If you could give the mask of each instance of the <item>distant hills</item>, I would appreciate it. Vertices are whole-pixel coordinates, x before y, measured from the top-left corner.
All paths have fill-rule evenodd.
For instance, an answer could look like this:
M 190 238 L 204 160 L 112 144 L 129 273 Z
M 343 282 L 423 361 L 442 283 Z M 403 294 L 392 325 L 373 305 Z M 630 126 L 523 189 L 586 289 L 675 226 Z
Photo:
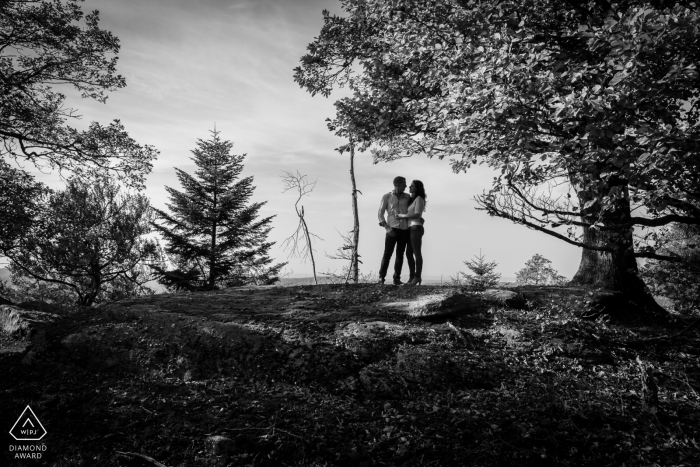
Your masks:
M 284 286 L 305 285 L 311 285 L 315 283 L 313 277 L 293 277 L 295 278 L 285 277 L 280 280 L 280 284 Z M 423 278 L 422 284 L 427 285 L 433 285 L 448 284 L 452 281 L 449 276 L 443 276 L 442 280 L 438 277 Z M 506 277 L 498 284 L 502 286 L 512 286 L 515 282 L 515 278 Z M 324 276 L 318 276 L 319 284 L 323 284 L 332 283 L 337 281 Z M 408 282 L 408 277 L 401 277 L 404 282 Z M 392 278 L 388 277 L 387 282 L 388 284 Z

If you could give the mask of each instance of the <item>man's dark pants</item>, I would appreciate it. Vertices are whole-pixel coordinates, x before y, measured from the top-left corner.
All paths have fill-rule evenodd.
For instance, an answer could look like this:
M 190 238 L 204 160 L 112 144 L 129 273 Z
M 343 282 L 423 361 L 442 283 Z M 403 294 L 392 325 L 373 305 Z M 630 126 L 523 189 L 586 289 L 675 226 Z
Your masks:
M 384 279 L 387 273 L 391 256 L 396 248 L 396 257 L 394 267 L 394 273 L 393 278 L 398 279 L 400 278 L 404 255 L 407 244 L 410 240 L 410 231 L 396 228 L 392 228 L 395 235 L 391 236 L 387 233 L 385 236 L 385 246 L 380 268 L 379 273 L 379 278 Z

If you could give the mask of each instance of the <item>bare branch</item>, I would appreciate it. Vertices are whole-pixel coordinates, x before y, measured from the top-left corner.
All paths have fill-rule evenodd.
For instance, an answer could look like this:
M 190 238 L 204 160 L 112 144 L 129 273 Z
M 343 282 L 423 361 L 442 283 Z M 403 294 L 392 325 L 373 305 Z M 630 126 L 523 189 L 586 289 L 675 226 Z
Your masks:
M 313 254 L 314 250 L 312 244 L 313 239 L 324 240 L 309 231 L 305 218 L 304 207 L 298 207 L 303 196 L 310 194 L 315 189 L 316 181 L 308 182 L 307 175 L 303 175 L 298 171 L 294 174 L 283 170 L 282 178 L 284 186 L 283 193 L 292 190 L 296 190 L 298 195 L 295 205 L 295 210 L 299 219 L 299 223 L 294 233 L 285 240 L 282 245 L 284 251 L 290 249 L 289 257 L 300 257 L 305 261 L 307 257 L 311 260 L 315 283 L 318 284 L 315 261 Z

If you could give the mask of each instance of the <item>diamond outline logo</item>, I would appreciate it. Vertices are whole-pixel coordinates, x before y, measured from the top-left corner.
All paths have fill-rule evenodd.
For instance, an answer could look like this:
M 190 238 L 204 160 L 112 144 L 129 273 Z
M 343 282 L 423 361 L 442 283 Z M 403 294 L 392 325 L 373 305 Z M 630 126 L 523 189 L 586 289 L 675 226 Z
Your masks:
M 27 406 L 12 427 L 9 432 L 15 440 L 20 441 L 39 441 L 47 434 L 47 430 L 43 426 L 29 405 Z M 31 421 L 33 419 L 43 432 L 40 436 L 36 437 L 24 438 L 18 438 L 13 432 L 19 423 L 24 419 L 24 422 L 20 428 L 24 428 L 28 421 L 32 428 L 36 428 L 35 423 Z M 29 414 L 26 412 L 29 411 Z

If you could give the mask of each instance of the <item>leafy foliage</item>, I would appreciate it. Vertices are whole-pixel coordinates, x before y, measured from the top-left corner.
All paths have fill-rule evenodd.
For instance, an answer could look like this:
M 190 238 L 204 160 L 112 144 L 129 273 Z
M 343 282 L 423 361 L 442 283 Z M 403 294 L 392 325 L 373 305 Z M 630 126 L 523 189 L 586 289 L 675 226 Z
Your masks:
M 674 262 L 662 262 L 655 260 L 649 260 L 642 270 L 642 277 L 655 295 L 664 296 L 674 301 L 674 308 L 683 314 L 696 313 L 700 310 L 700 227 L 674 224 L 660 234 L 659 242 L 663 245 L 661 250 L 666 254 L 678 257 L 682 261 Z
M 328 95 L 338 86 L 348 86 L 354 94 L 336 102 L 337 114 L 328 127 L 341 136 L 351 136 L 366 149 L 375 144 L 374 161 L 387 161 L 420 153 L 451 159 L 454 171 L 463 171 L 478 163 L 487 163 L 499 172 L 491 191 L 476 198 L 484 210 L 610 258 L 617 270 L 631 272 L 620 281 L 634 283 L 636 266 L 624 258 L 643 257 L 674 260 L 655 251 L 646 234 L 635 243 L 630 228 L 662 226 L 671 222 L 699 224 L 700 212 L 692 202 L 699 198 L 695 187 L 700 186 L 699 90 L 700 28 L 696 4 L 544 0 L 526 2 L 401 0 L 344 0 L 342 17 L 324 11 L 324 26 L 295 71 L 295 80 L 310 93 Z M 588 261 L 589 272 L 595 271 L 596 261 Z
M 173 290 L 208 290 L 220 287 L 248 284 L 270 284 L 278 281 L 278 273 L 286 263 L 271 265 L 272 261 L 268 256 L 268 251 L 274 243 L 266 242 L 273 216 L 257 220 L 258 212 L 265 203 L 248 203 L 254 191 L 253 177 L 241 177 L 245 155 L 231 155 L 232 142 L 220 140 L 217 131 L 213 131 L 211 140 L 206 141 L 199 139 L 192 158 L 198 168 L 193 176 L 179 169 L 175 169 L 184 192 L 166 186 L 170 198 L 169 209 L 172 215 L 160 210 L 154 210 L 163 224 L 153 224 L 155 228 L 168 242 L 165 249 L 176 269 L 167 270 L 163 265 L 154 265 L 160 283 Z
M 474 275 L 472 275 L 459 271 L 457 278 L 452 278 L 453 282 L 461 285 L 465 285 L 469 288 L 476 291 L 482 291 L 497 286 L 502 274 L 494 272 L 497 266 L 497 262 L 487 262 L 484 255 L 480 253 L 479 257 L 475 255 L 473 260 L 468 260 L 463 262 Z
M 12 283 L 18 293 L 26 298 L 48 300 L 62 304 L 70 302 L 84 307 L 132 296 L 153 293 L 144 285 L 150 278 L 146 263 L 159 260 L 157 243 L 143 237 L 151 231 L 152 214 L 147 197 L 136 194 L 121 194 L 118 185 L 108 179 L 90 186 L 76 179 L 71 179 L 64 191 L 52 192 L 43 200 L 35 221 L 21 239 L 16 249 L 4 252 L 11 260 Z
M 536 253 L 532 258 L 525 263 L 525 267 L 516 273 L 516 281 L 517 285 L 562 285 L 566 282 L 566 278 L 558 273 L 555 269 L 551 267 L 551 261 Z
M 4 161 L 0 159 L 0 220 L 0 253 L 7 252 L 16 248 L 23 234 L 29 229 L 38 213 L 40 200 L 46 195 L 47 189 L 43 184 L 36 182 L 32 176 L 21 170 L 15 169 Z
M 107 99 L 106 93 L 125 86 L 124 78 L 116 74 L 117 54 L 119 50 L 119 40 L 109 32 L 98 28 L 99 16 L 97 11 L 84 15 L 78 1 L 40 0 L 10 0 L 0 2 L 0 113 L 0 156 L 30 161 L 35 165 L 67 170 L 82 178 L 103 175 L 108 172 L 116 174 L 127 184 L 141 187 L 158 151 L 149 146 L 141 146 L 129 137 L 122 124 L 117 120 L 105 126 L 93 121 L 85 132 L 67 126 L 67 120 L 79 118 L 76 110 L 65 105 L 65 96 L 52 88 L 57 85 L 68 85 L 80 92 L 81 96 L 103 102 Z

